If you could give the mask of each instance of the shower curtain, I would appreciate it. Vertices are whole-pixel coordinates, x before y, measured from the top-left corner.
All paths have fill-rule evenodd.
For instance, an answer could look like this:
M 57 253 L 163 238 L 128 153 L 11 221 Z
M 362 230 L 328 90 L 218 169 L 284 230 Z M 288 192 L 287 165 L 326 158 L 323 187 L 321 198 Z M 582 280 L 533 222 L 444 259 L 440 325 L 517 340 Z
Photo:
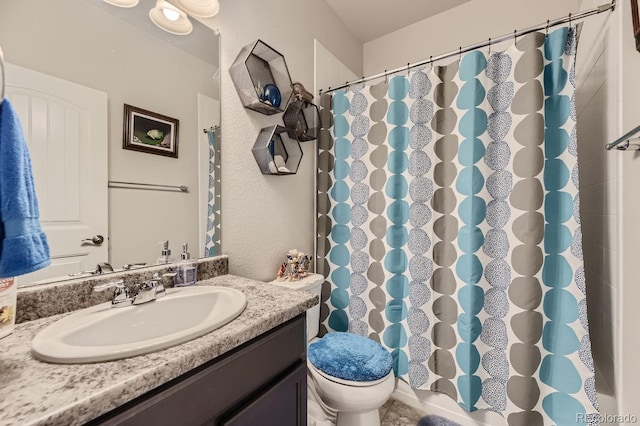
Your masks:
M 323 119 L 331 122 L 318 141 L 318 269 L 325 277 L 322 312 L 322 331 L 347 331 L 370 337 L 385 346 L 393 355 L 395 374 L 415 388 L 447 393 L 467 410 L 488 409 L 501 413 L 511 426 L 597 424 L 597 406 L 593 366 L 588 331 L 579 210 L 574 92 L 576 39 L 575 29 L 563 28 L 547 34 L 535 32 L 520 38 L 508 50 L 487 55 L 476 49 L 448 65 L 413 69 L 372 85 L 359 84 L 321 98 Z
M 208 164 L 209 168 L 208 179 L 208 189 L 207 194 L 208 198 L 207 211 L 207 221 L 204 252 L 204 256 L 213 256 L 221 253 L 220 244 L 220 152 L 220 139 L 218 133 L 220 128 L 212 128 L 207 131 L 209 150 L 209 159 Z

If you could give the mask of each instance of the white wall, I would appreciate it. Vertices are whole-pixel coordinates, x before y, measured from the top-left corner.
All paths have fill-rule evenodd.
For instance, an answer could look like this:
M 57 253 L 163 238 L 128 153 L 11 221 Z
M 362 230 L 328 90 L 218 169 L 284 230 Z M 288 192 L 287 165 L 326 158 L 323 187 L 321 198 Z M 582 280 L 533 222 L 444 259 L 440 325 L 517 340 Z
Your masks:
M 250 151 L 261 128 L 283 122 L 280 115 L 268 116 L 243 108 L 227 71 L 243 46 L 260 39 L 284 55 L 293 81 L 301 82 L 310 91 L 314 87 L 314 39 L 318 40 L 359 75 L 362 67 L 362 46 L 324 1 L 310 0 L 267 0 L 259 2 L 248 0 L 221 2 L 220 14 L 205 21 L 211 27 L 220 29 L 222 40 L 221 58 L 222 158 L 222 250 L 230 258 L 230 273 L 255 279 L 272 280 L 289 249 L 296 248 L 307 253 L 312 253 L 314 244 L 315 154 L 315 142 L 302 142 L 303 157 L 297 174 L 288 176 L 266 176 L 261 174 Z
M 588 313 L 593 355 L 597 370 L 596 379 L 602 413 L 614 414 L 618 412 L 616 400 L 620 377 L 620 352 L 619 345 L 620 321 L 618 303 L 621 288 L 620 275 L 618 270 L 620 237 L 618 228 L 620 185 L 618 174 L 623 153 L 604 151 L 604 143 L 615 140 L 621 133 L 620 122 L 620 106 L 618 101 L 619 65 L 621 52 L 620 39 L 621 8 L 613 13 L 607 13 L 592 17 L 584 23 L 578 47 L 576 81 L 576 102 L 580 183 L 580 213 L 583 232 L 583 248 L 587 289 Z M 588 9 L 599 5 L 598 0 L 585 0 L 582 8 Z
M 591 18 L 583 31 L 578 59 L 579 63 L 577 104 L 580 170 L 581 212 L 583 219 L 583 240 L 588 290 L 589 316 L 594 358 L 598 369 L 597 384 L 601 394 L 601 413 L 640 416 L 640 410 L 637 405 L 640 395 L 637 384 L 640 380 L 640 340 L 638 336 L 640 289 L 638 285 L 638 259 L 640 255 L 640 230 L 637 225 L 640 205 L 636 183 L 640 180 L 640 155 L 636 152 L 604 151 L 603 145 L 614 140 L 639 124 L 637 99 L 640 95 L 640 83 L 637 78 L 640 67 L 640 54 L 635 48 L 629 2 L 619 1 L 615 13 L 601 18 Z M 584 0 L 584 8 L 599 4 L 592 0 Z M 598 29 L 598 19 L 604 24 Z
M 640 420 L 640 409 L 637 404 L 640 399 L 640 390 L 638 386 L 640 382 L 640 338 L 639 334 L 640 316 L 640 287 L 638 266 L 640 257 L 640 228 L 637 223 L 640 216 L 640 199 L 637 185 L 640 180 L 640 156 L 638 152 L 614 153 L 619 156 L 621 166 L 617 172 L 620 200 L 618 205 L 619 213 L 617 217 L 618 235 L 620 239 L 620 259 L 617 265 L 619 279 L 618 284 L 618 297 L 612 296 L 611 300 L 614 305 L 613 311 L 618 311 L 620 332 L 618 333 L 620 354 L 614 361 L 619 361 L 619 365 L 614 366 L 618 381 L 617 389 L 620 414 L 633 413 Z M 621 44 L 622 60 L 617 63 L 621 78 L 616 88 L 621 114 L 612 118 L 619 123 L 620 135 L 640 124 L 638 100 L 640 96 L 640 82 L 638 78 L 640 67 L 640 53 L 635 48 L 631 19 L 630 2 L 619 1 L 618 6 L 621 17 L 617 42 Z
M 364 49 L 364 75 L 370 75 L 404 66 L 408 63 L 416 62 L 466 46 L 486 40 L 490 37 L 496 37 L 535 25 L 550 19 L 554 19 L 578 10 L 580 0 L 539 0 L 535 1 L 491 0 L 473 0 L 435 16 L 416 23 L 365 44 Z

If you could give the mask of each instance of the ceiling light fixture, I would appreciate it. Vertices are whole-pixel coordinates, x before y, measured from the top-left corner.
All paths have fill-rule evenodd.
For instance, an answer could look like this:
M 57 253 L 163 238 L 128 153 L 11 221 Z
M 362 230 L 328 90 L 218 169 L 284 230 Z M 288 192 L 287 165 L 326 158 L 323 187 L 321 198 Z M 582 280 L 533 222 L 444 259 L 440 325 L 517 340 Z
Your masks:
M 177 21 L 180 17 L 181 16 L 179 12 L 173 9 L 165 7 L 165 8 L 161 9 L 165 17 L 171 21 Z
M 105 2 L 114 6 L 125 8 L 129 8 L 134 7 L 139 3 L 139 0 L 102 0 L 105 1 Z
M 162 29 L 170 33 L 178 35 L 184 35 L 188 34 L 192 31 L 193 27 L 185 12 L 182 11 L 172 4 L 165 0 L 157 0 L 156 6 L 149 11 L 149 16 L 153 23 Z
M 219 9 L 219 4 L 218 0 L 175 0 L 176 4 L 190 15 L 195 17 L 202 18 L 207 18 L 212 17 L 218 13 Z

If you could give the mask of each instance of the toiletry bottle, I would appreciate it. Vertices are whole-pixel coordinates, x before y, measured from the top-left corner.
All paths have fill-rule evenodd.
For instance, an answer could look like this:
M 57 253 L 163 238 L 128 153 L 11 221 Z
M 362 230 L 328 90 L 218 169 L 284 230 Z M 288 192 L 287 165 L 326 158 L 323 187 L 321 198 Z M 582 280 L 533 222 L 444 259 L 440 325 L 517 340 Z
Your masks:
M 166 264 L 173 263 L 173 258 L 171 255 L 171 251 L 169 248 L 169 242 L 170 241 L 166 240 L 157 243 L 163 245 L 162 253 L 161 251 L 161 256 L 157 258 L 157 263 L 158 265 L 162 264 Z
M 175 284 L 177 287 L 193 285 L 197 279 L 197 262 L 190 259 L 190 255 L 188 251 L 188 243 L 183 243 L 183 250 L 181 254 L 181 261 L 177 265 L 176 269 Z
M 17 300 L 17 283 L 16 278 L 0 278 L 0 339 L 12 333 L 14 329 L 15 324 Z

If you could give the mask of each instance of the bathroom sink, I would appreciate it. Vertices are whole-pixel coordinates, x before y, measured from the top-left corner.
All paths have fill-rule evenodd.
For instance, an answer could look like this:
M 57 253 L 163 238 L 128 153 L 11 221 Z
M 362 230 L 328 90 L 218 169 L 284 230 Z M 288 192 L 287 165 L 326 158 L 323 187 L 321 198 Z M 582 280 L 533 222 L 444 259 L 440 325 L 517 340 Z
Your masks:
M 35 358 L 52 363 L 88 363 L 115 360 L 157 351 L 186 342 L 206 334 L 226 324 L 236 318 L 246 307 L 246 297 L 241 291 L 225 287 L 195 286 L 168 290 L 166 296 L 146 304 L 117 308 L 113 308 L 109 302 L 77 311 L 48 326 L 35 336 L 31 344 L 32 354 Z

